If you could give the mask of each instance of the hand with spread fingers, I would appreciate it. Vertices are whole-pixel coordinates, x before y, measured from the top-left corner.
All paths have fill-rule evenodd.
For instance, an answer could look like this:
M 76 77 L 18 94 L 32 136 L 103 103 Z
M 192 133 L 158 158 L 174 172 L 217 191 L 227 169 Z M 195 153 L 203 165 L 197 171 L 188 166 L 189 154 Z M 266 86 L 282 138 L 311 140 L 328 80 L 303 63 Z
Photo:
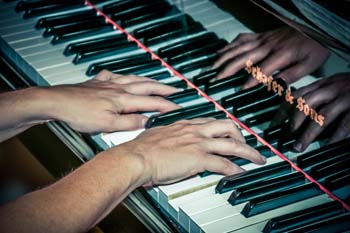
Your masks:
M 297 141 L 294 145 L 294 150 L 300 152 L 305 150 L 322 132 L 325 133 L 328 138 L 328 143 L 332 143 L 348 137 L 350 133 L 350 73 L 340 73 L 315 82 L 310 85 L 306 86 L 295 91 L 293 95 L 295 98 L 295 104 L 291 105 L 287 103 L 283 104 L 279 112 L 275 117 L 273 121 L 275 126 L 289 118 L 291 131 L 294 132 L 298 129 L 299 135 Z M 305 114 L 305 111 L 300 111 L 297 105 L 297 100 L 300 96 L 303 101 L 303 105 L 308 104 L 308 112 L 311 113 L 311 109 L 315 110 L 318 116 L 323 116 L 322 122 L 318 122 L 310 119 L 310 115 Z
M 135 157 L 142 163 L 142 178 L 140 184 L 145 185 L 166 184 L 174 182 L 207 170 L 208 171 L 227 175 L 231 175 L 245 171 L 228 159 L 217 155 L 241 157 L 251 161 L 257 164 L 263 164 L 266 162 L 265 158 L 254 149 L 247 145 L 241 133 L 231 120 L 217 120 L 209 118 L 199 118 L 197 119 L 179 121 L 173 124 L 166 126 L 161 126 L 146 130 L 134 140 L 121 145 L 106 152 L 112 154 L 114 149 L 117 153 Z
M 56 120 L 63 121 L 77 131 L 90 133 L 99 132 L 106 132 L 137 129 L 143 127 L 147 119 L 147 117 L 138 113 L 148 111 L 153 112 L 164 112 L 173 110 L 180 107 L 162 97 L 169 95 L 178 91 L 176 88 L 162 84 L 152 79 L 131 75 L 120 75 L 104 70 L 99 73 L 96 77 L 86 82 L 75 84 L 46 87 L 34 87 L 12 92 L 5 93 L 0 95 L 0 106 L 3 106 L 4 113 L 0 121 L 0 141 L 4 140 L 36 124 L 51 120 Z
M 306 37 L 292 28 L 286 27 L 282 28 L 262 33 L 245 33 L 241 34 L 228 45 L 222 49 L 218 51 L 219 56 L 218 60 L 214 63 L 213 68 L 221 67 L 221 71 L 215 79 L 221 79 L 234 74 L 244 68 L 247 61 L 250 60 L 255 64 L 259 65 L 263 73 L 268 76 L 272 75 L 274 72 L 279 71 L 277 76 L 283 79 L 287 84 L 291 84 L 306 75 L 313 72 L 325 62 L 331 52 L 313 40 Z M 248 88 L 258 84 L 257 80 L 250 76 L 242 88 Z

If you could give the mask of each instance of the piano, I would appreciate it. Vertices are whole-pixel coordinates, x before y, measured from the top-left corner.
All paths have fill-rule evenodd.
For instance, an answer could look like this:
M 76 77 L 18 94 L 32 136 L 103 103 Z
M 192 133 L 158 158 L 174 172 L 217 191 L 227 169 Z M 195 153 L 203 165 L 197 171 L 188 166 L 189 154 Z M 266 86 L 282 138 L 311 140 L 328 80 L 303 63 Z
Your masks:
M 251 31 L 230 14 L 218 8 L 214 2 L 207 0 L 185 1 L 149 0 L 70 0 L 32 0 L 22 1 L 0 0 L 0 49 L 5 61 L 23 76 L 26 84 L 43 86 L 76 83 L 88 80 L 102 69 L 107 69 L 117 73 L 127 74 L 131 73 L 152 78 L 184 90 L 166 98 L 184 107 L 179 110 L 164 114 L 146 113 L 150 118 L 146 127 L 169 124 L 178 120 L 200 117 L 228 118 L 227 113 L 232 114 L 286 156 L 292 162 L 287 162 L 275 154 L 247 131 L 242 129 L 247 142 L 267 157 L 267 165 L 260 166 L 238 158 L 232 158 L 233 162 L 243 167 L 248 172 L 240 176 L 224 176 L 207 172 L 173 184 L 135 190 L 123 203 L 144 222 L 151 231 L 159 232 L 350 232 L 350 213 L 346 208 L 350 203 L 349 139 L 329 145 L 324 145 L 325 134 L 319 138 L 303 153 L 294 153 L 291 147 L 296 135 L 285 135 L 286 125 L 268 127 L 282 100 L 278 95 L 267 91 L 262 84 L 244 91 L 238 90 L 246 76 L 244 70 L 222 81 L 208 82 L 219 71 L 208 69 L 217 56 L 215 52 L 241 33 Z M 135 138 L 143 130 L 92 135 L 86 135 L 89 144 L 84 143 L 83 139 L 69 129 L 63 124 L 51 126 L 63 127 L 74 148 L 80 151 L 79 159 L 83 162 L 92 158 L 95 150 L 104 150 Z M 297 88 L 317 80 L 310 75 L 292 85 Z M 205 93 L 222 106 L 225 113 L 197 92 Z M 332 193 L 332 198 L 306 177 L 312 178 Z M 110 23 L 110 19 L 127 32 L 123 33 Z M 183 77 L 192 82 L 198 89 L 190 88 Z M 136 40 L 146 46 L 147 51 L 132 40 Z M 159 57 L 170 66 L 164 66 L 155 56 Z M 294 170 L 297 165 L 302 172 Z

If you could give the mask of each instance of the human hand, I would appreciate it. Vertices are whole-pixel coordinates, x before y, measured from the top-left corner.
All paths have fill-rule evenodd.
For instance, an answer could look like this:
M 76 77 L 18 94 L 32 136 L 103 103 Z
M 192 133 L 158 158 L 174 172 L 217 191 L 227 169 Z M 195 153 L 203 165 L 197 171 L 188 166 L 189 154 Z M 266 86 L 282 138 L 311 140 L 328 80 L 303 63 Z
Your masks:
M 234 74 L 245 67 L 246 61 L 251 60 L 254 64 L 258 64 L 264 74 L 269 76 L 276 71 L 280 71 L 277 76 L 282 79 L 288 84 L 291 84 L 304 76 L 314 71 L 326 61 L 330 53 L 327 49 L 293 29 L 288 27 L 282 28 L 262 33 L 242 33 L 232 41 L 229 45 L 218 51 L 219 59 L 214 63 L 213 68 L 224 67 L 215 79 L 221 79 Z M 257 85 L 258 81 L 250 76 L 242 88 L 245 89 Z
M 137 112 L 149 111 L 164 112 L 173 110 L 179 108 L 179 106 L 161 97 L 177 92 L 177 89 L 157 82 L 151 79 L 132 75 L 120 75 L 104 70 L 99 73 L 94 79 L 81 83 L 72 85 L 62 85 L 42 89 L 50 101 L 49 105 L 51 105 L 50 118 L 66 122 L 69 126 L 78 131 L 91 133 L 96 132 L 106 132 L 137 129 L 142 128 L 147 120 L 147 117 L 140 114 Z
M 310 121 L 307 125 L 305 129 L 301 129 L 308 117 L 304 112 L 297 109 L 295 105 L 291 105 L 287 103 L 283 104 L 273 121 L 275 125 L 284 121 L 289 117 L 291 131 L 294 132 L 298 130 L 302 130 L 300 135 L 294 145 L 294 150 L 299 152 L 303 151 L 330 125 L 335 128 L 331 130 L 332 134 L 328 140 L 328 143 L 332 143 L 348 137 L 350 133 L 350 73 L 340 73 L 313 83 L 312 84 L 296 90 L 293 94 L 295 101 L 300 97 L 304 99 L 305 103 L 309 105 L 310 109 L 316 109 L 318 114 L 324 116 L 323 126 L 321 126 L 314 121 Z
M 134 156 L 139 163 L 135 162 L 135 167 L 139 167 L 136 164 L 141 164 L 142 169 L 142 177 L 138 183 L 141 185 L 165 184 L 174 182 L 207 170 L 208 171 L 229 175 L 242 172 L 242 168 L 234 164 L 226 158 L 217 155 L 242 157 L 258 164 L 264 164 L 266 160 L 255 150 L 246 144 L 240 132 L 231 120 L 217 120 L 209 118 L 199 118 L 197 119 L 179 121 L 171 125 L 152 128 L 145 131 L 134 140 L 111 149 L 109 153 L 123 154 L 127 156 Z

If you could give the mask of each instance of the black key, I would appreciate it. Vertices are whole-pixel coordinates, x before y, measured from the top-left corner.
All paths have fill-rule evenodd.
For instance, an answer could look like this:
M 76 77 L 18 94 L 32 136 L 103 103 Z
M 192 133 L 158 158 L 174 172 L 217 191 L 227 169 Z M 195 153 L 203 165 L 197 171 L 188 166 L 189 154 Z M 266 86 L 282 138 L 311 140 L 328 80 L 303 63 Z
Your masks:
M 75 53 L 89 51 L 93 51 L 106 48 L 109 44 L 118 43 L 122 42 L 127 41 L 127 38 L 125 34 L 119 34 L 117 35 L 109 36 L 98 38 L 82 41 L 77 42 L 69 44 L 65 49 L 64 54 L 65 56 L 71 55 Z
M 255 115 L 246 119 L 243 123 L 249 127 L 253 127 L 271 121 L 275 115 L 277 113 L 278 109 L 272 109 L 265 112 L 258 114 Z M 265 137 L 263 138 L 268 141 Z
M 244 138 L 247 145 L 248 143 L 248 145 L 253 147 L 257 145 L 257 138 L 253 135 L 246 135 Z
M 329 176 L 325 179 L 325 185 L 328 189 L 333 190 L 335 190 L 342 187 L 350 185 L 350 168 L 345 168 L 345 169 L 340 171 L 336 171 Z M 349 195 L 347 194 L 346 194 L 347 196 Z
M 122 26 L 124 25 L 122 24 L 128 20 L 146 15 L 155 11 L 155 9 L 160 10 L 167 11 L 171 9 L 171 7 L 169 3 L 165 1 L 161 0 L 159 1 L 154 1 L 151 3 L 144 5 L 139 6 L 121 11 L 119 11 L 116 13 L 112 13 L 111 18 L 115 21 Z
M 166 18 L 180 13 L 180 11 L 174 6 L 172 7 L 168 5 L 165 7 L 160 8 L 162 9 L 157 9 L 153 11 L 148 12 L 142 15 L 140 15 L 136 17 L 134 17 L 121 21 L 121 26 L 125 28 L 140 24 L 147 23 L 145 22 L 150 22 L 154 20 L 158 20 L 162 18 Z
M 162 71 L 150 74 L 151 75 L 145 75 L 148 77 L 159 81 L 167 78 L 171 77 L 171 73 L 170 75 L 169 71 L 165 70 L 166 71 Z
M 189 26 L 185 26 L 181 28 L 171 30 L 171 31 L 164 33 L 161 34 L 153 37 L 145 38 L 145 44 L 149 46 L 168 41 L 176 38 L 187 37 L 192 36 L 199 33 L 200 32 L 204 32 L 205 30 L 203 26 L 199 23 L 195 22 L 196 23 L 189 24 Z
M 244 84 L 244 83 L 246 80 L 245 74 L 241 71 L 236 74 L 223 79 L 212 82 L 205 82 L 205 86 L 204 90 L 207 94 L 212 95 L 212 94 L 231 89 L 234 91 L 234 88 L 237 88 Z
M 192 46 L 189 46 L 187 50 L 167 58 L 167 61 L 172 65 L 180 64 L 188 60 L 195 59 L 196 57 L 208 55 L 215 53 L 218 50 L 224 47 L 227 43 L 225 40 L 221 39 L 220 40 L 216 40 L 208 43 L 202 46 L 193 48 Z M 184 48 L 179 48 L 180 51 Z
M 178 104 L 186 102 L 197 99 L 199 96 L 198 91 L 194 89 L 188 89 L 186 90 L 172 94 L 166 97 L 166 99 L 175 103 Z
M 345 210 L 339 202 L 333 201 L 335 202 L 331 202 L 313 207 L 299 211 L 277 217 L 270 220 L 265 226 L 263 230 L 264 233 L 276 233 L 289 232 L 290 230 L 297 229 L 302 226 L 307 225 L 311 223 L 326 219 L 333 216 L 336 216 L 345 212 Z
M 50 28 L 55 27 L 61 25 L 66 25 L 80 21 L 93 18 L 97 16 L 96 11 L 94 10 L 86 10 L 82 11 L 74 12 L 67 14 L 68 13 L 57 15 L 40 18 L 37 22 L 35 27 L 38 29 L 41 28 Z
M 215 189 L 216 193 L 222 193 L 236 189 L 244 185 L 256 182 L 256 181 L 268 179 L 272 177 L 274 177 L 285 174 L 291 173 L 291 168 L 290 166 L 287 162 L 284 161 L 277 163 L 258 168 L 249 171 L 242 175 L 238 177 L 234 175 L 225 177 L 220 180 Z
M 187 88 L 187 84 L 186 81 L 182 80 L 178 80 L 173 82 L 167 83 L 164 84 L 177 88 L 187 89 L 185 88 Z
M 281 124 L 276 126 L 270 127 L 263 132 L 263 137 L 267 142 L 271 143 L 275 142 L 284 137 L 284 136 L 288 131 L 288 127 L 287 123 L 283 123 Z
M 349 138 L 338 142 L 324 146 L 318 149 L 309 152 L 304 154 L 297 157 L 297 163 L 299 167 L 304 168 L 305 168 L 314 164 L 322 161 L 326 158 L 338 153 L 349 150 L 350 146 L 350 140 Z
M 175 122 L 181 120 L 192 118 L 196 118 L 197 115 L 201 115 L 205 112 L 211 112 L 215 111 L 215 106 L 211 103 L 203 103 L 205 104 L 194 105 L 196 106 L 191 106 L 175 110 L 161 114 L 155 115 L 150 117 L 147 122 L 145 127 L 150 128 L 162 125 L 167 125 Z
M 250 103 L 269 94 L 265 86 L 261 84 L 244 90 L 240 90 L 240 91 L 228 96 L 224 97 L 221 101 L 221 105 L 226 108 L 234 105 L 238 103 Z
M 142 64 L 135 65 L 133 66 L 117 68 L 110 70 L 110 71 L 114 73 L 128 75 L 128 74 L 132 74 L 142 76 L 144 76 L 144 74 L 159 70 L 163 69 L 161 63 L 157 60 L 150 60 L 152 61 L 145 62 Z
M 118 42 L 116 41 L 113 43 L 107 44 L 106 42 L 105 47 L 104 49 L 101 45 L 99 49 L 92 50 L 88 49 L 79 51 L 76 55 L 73 61 L 74 64 L 79 64 L 110 56 L 127 52 L 132 51 L 137 49 L 137 44 L 133 42 L 125 41 Z
M 51 42 L 52 44 L 56 44 L 66 42 L 70 40 L 81 38 L 90 35 L 97 35 L 95 34 L 111 31 L 113 30 L 113 26 L 108 23 L 106 23 L 104 18 L 102 17 L 97 17 L 96 19 L 92 20 L 82 21 L 72 25 L 64 26 L 51 29 L 54 36 L 54 37 Z
M 188 25 L 190 25 L 194 23 L 193 19 L 188 15 L 182 15 L 182 16 L 171 19 L 164 21 L 159 22 L 137 29 L 133 31 L 133 35 L 137 38 L 142 38 L 146 40 L 161 35 L 165 33 L 168 33 L 178 29 L 182 29 Z
M 142 6 L 144 6 L 153 2 L 155 1 L 153 0 L 122 0 L 124 1 L 119 1 L 108 4 L 104 6 L 103 5 L 102 11 L 106 14 L 110 14 L 127 10 L 135 8 Z
M 216 53 L 210 55 L 197 58 L 185 63 L 174 67 L 182 74 L 184 74 L 188 72 L 192 72 L 192 71 L 210 66 L 217 58 L 218 57 Z
M 218 39 L 215 33 L 211 32 L 188 39 L 186 39 L 182 41 L 160 48 L 157 53 L 160 57 L 165 58 L 170 58 L 188 51 L 190 49 L 198 48 L 203 46 Z
M 331 233 L 340 232 L 338 233 L 348 232 L 350 229 L 350 213 L 346 212 L 336 216 L 329 217 L 329 218 L 310 223 L 310 224 L 302 226 L 298 228 L 292 229 L 287 232 L 292 233 L 305 232 L 320 233 L 324 233 L 333 232 Z
M 277 148 L 281 153 L 284 153 L 289 151 L 293 151 L 293 147 L 296 141 L 296 136 L 292 135 L 290 136 L 285 136 L 278 141 Z
M 316 184 L 312 183 L 301 185 L 299 186 L 265 195 L 252 199 L 246 204 L 241 212 L 242 216 L 249 217 L 254 216 L 261 213 L 287 205 L 300 201 L 319 195 L 323 193 Z
M 218 75 L 219 71 L 219 69 L 211 69 L 197 75 L 193 77 L 193 83 L 198 86 L 202 85 L 207 83 Z
M 295 172 L 290 174 L 284 175 L 270 179 L 260 181 L 240 187 L 234 190 L 227 201 L 232 205 L 236 205 L 241 203 L 246 202 L 254 198 L 257 198 L 265 195 L 295 187 L 299 185 L 305 184 L 305 179 L 304 175 L 298 172 Z
M 100 62 L 90 65 L 86 73 L 89 76 L 95 75 L 99 72 L 104 69 L 109 70 L 115 70 L 117 69 L 131 67 L 142 64 L 146 62 L 151 61 L 151 55 L 147 53 L 142 53 L 144 54 L 132 55 L 134 56 L 129 56 L 125 58 L 114 59 L 112 60 Z
M 282 102 L 282 98 L 276 93 L 270 96 L 268 96 L 262 97 L 262 98 L 256 101 L 248 103 L 239 103 L 233 107 L 233 113 L 236 117 L 240 117 L 250 113 L 253 113 L 267 108 L 278 105 Z
M 313 178 L 320 179 L 334 173 L 338 171 L 341 171 L 349 167 L 350 167 L 350 151 L 346 151 L 340 154 L 336 154 L 324 161 L 311 167 L 310 172 L 310 174 Z

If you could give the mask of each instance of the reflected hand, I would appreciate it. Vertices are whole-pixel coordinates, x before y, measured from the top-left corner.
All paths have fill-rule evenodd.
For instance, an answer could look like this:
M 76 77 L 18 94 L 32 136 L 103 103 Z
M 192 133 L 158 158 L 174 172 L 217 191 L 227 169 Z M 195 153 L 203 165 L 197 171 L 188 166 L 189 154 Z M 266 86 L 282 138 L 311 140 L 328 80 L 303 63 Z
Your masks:
M 318 114 L 324 116 L 324 124 L 321 126 L 312 120 L 302 132 L 294 146 L 295 150 L 300 152 L 305 150 L 313 140 L 325 130 L 327 126 L 335 124 L 332 134 L 327 143 L 332 143 L 348 137 L 350 133 L 350 73 L 341 73 L 315 82 L 292 93 L 295 99 L 302 97 L 309 106 L 311 108 L 316 109 Z M 286 118 L 290 118 L 290 126 L 292 131 L 300 130 L 300 128 L 308 117 L 302 112 L 296 109 L 295 105 L 290 105 L 286 103 L 280 110 L 274 121 L 274 125 L 284 121 Z
M 313 40 L 308 38 L 291 28 L 287 27 L 261 33 L 245 33 L 241 34 L 228 45 L 222 49 L 218 51 L 219 55 L 219 59 L 214 64 L 214 69 L 223 66 L 222 70 L 215 79 L 220 79 L 234 74 L 245 67 L 246 62 L 250 59 L 254 64 L 258 64 L 264 74 L 269 76 L 276 71 L 280 71 L 277 78 L 282 78 L 287 84 L 291 84 L 306 75 L 314 71 L 325 62 L 329 55 L 329 51 Z M 257 85 L 259 83 L 252 76 L 247 81 L 243 86 L 244 89 Z

